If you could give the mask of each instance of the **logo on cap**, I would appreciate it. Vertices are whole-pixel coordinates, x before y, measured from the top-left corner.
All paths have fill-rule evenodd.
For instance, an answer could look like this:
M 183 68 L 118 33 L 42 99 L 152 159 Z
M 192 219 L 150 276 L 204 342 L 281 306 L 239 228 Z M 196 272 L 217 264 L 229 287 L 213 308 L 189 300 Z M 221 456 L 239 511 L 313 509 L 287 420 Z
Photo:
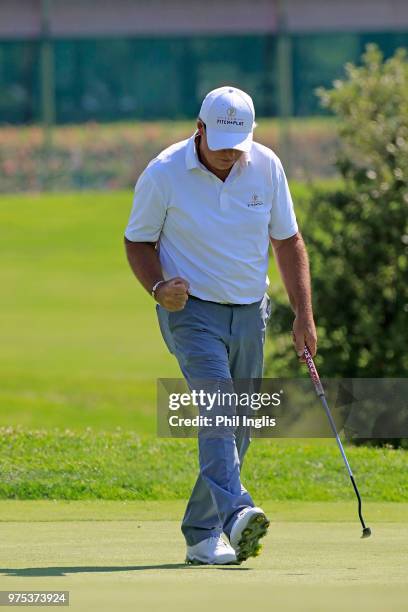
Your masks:
M 231 119 L 235 118 L 237 110 L 233 107 L 231 105 L 227 110 L 227 115 L 229 119 Z

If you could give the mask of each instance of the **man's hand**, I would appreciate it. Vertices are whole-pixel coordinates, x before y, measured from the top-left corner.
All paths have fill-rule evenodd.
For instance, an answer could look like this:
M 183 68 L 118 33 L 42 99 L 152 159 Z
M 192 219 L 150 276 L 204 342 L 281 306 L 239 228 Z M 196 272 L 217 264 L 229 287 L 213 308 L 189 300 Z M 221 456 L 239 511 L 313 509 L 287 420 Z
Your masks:
M 312 315 L 296 315 L 293 325 L 293 342 L 300 362 L 305 362 L 304 353 L 304 345 L 308 347 L 313 358 L 315 356 L 317 349 L 317 336 L 314 321 Z
M 184 308 L 188 298 L 189 283 L 184 278 L 176 277 L 160 284 L 155 293 L 156 299 L 157 302 L 168 311 L 178 311 Z

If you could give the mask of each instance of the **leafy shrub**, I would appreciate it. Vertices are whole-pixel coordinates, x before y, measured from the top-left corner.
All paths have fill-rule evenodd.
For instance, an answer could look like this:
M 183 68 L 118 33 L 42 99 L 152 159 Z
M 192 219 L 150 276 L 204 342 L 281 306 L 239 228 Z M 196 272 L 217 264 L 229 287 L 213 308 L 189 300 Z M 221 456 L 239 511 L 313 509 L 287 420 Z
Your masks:
M 405 377 L 408 370 L 407 334 L 408 326 L 408 65 L 406 53 L 400 50 L 386 62 L 376 46 L 369 46 L 362 58 L 362 66 L 346 65 L 346 79 L 336 82 L 331 90 L 318 89 L 322 103 L 337 115 L 340 140 L 336 164 L 343 178 L 343 185 L 333 190 L 314 189 L 310 198 L 302 206 L 302 231 L 310 256 L 314 309 L 318 331 L 319 351 L 316 361 L 322 375 L 333 377 Z M 281 295 L 276 301 L 270 329 L 274 342 L 273 352 L 267 363 L 268 371 L 274 375 L 299 375 L 300 368 L 295 358 L 289 332 L 293 317 L 285 298 Z

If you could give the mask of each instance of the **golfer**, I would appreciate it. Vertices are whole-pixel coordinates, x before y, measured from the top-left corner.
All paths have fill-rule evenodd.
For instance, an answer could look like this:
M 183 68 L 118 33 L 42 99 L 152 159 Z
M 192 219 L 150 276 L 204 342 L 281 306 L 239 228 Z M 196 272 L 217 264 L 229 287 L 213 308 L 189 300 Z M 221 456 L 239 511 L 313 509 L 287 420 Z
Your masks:
M 263 370 L 263 349 L 267 322 L 270 315 L 270 300 L 267 291 L 268 246 L 270 242 L 294 312 L 293 339 L 297 354 L 302 362 L 304 344 L 315 355 L 317 341 L 312 309 L 308 257 L 297 223 L 289 188 L 281 162 L 272 150 L 253 141 L 255 114 L 253 102 L 248 94 L 232 86 L 225 86 L 209 92 L 202 103 L 195 133 L 188 139 L 170 146 L 152 160 L 136 182 L 133 206 L 125 233 L 125 241 L 128 260 L 136 277 L 157 303 L 156 309 L 161 332 L 169 351 L 174 354 L 190 389 L 198 389 L 202 380 L 205 385 L 230 390 L 233 379 L 261 379 Z M 221 432 L 203 427 L 198 436 L 200 471 L 182 520 L 182 529 L 187 545 L 186 562 L 197 564 L 226 564 L 239 563 L 260 552 L 259 539 L 265 535 L 269 522 L 261 508 L 257 507 L 240 480 L 240 469 L 250 441 L 249 428 L 224 426 Z

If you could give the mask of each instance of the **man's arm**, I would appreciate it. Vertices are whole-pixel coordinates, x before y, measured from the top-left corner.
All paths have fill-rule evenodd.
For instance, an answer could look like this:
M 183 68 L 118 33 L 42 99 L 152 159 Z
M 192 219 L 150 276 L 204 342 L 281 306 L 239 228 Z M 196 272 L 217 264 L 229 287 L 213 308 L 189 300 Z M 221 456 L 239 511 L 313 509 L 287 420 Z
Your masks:
M 158 281 L 163 279 L 162 271 L 158 255 L 155 247 L 155 243 L 145 242 L 134 242 L 130 241 L 125 237 L 125 243 L 127 258 L 130 266 L 134 274 L 146 290 L 150 293 L 154 284 Z
M 296 351 L 304 362 L 303 351 L 305 343 L 314 357 L 316 353 L 317 345 L 317 338 L 313 315 L 309 263 L 306 248 L 301 234 L 298 232 L 288 239 L 278 240 L 271 237 L 275 258 L 293 310 L 295 314 L 295 318 L 293 326 L 293 338 Z
M 154 284 L 158 281 L 163 280 L 163 276 L 160 262 L 157 251 L 155 248 L 155 243 L 145 242 L 133 242 L 124 237 L 126 252 L 129 264 L 135 276 L 147 291 L 151 293 Z M 160 284 L 155 293 L 156 301 L 169 311 L 181 310 L 185 306 L 188 296 L 189 283 L 184 279 L 176 277 Z

